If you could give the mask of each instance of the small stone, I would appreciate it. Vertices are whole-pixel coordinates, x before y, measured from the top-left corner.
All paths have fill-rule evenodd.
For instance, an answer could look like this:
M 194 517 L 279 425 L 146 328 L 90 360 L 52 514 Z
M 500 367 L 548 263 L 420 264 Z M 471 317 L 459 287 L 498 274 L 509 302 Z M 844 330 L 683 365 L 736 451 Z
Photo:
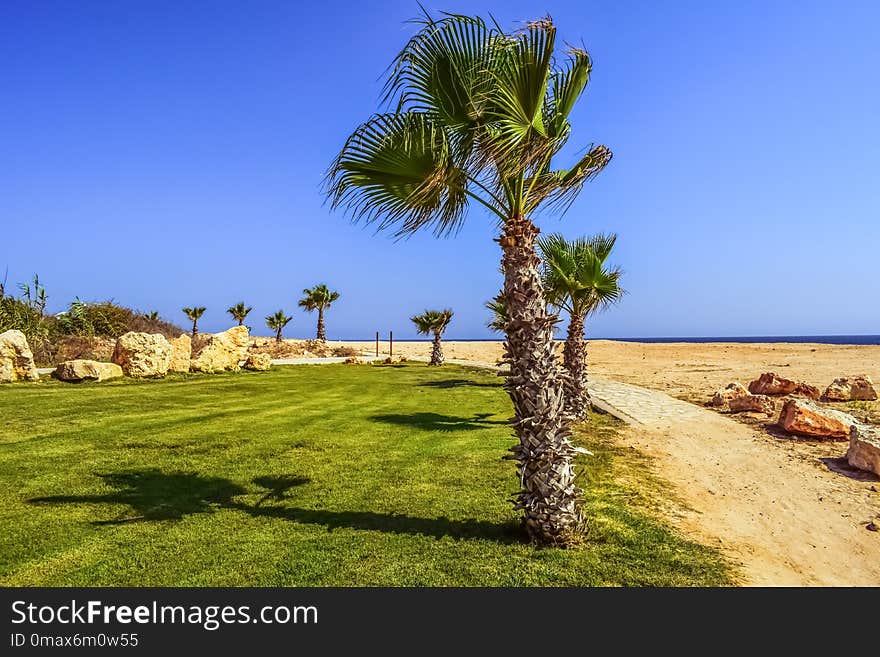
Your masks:
M 82 359 L 63 361 L 58 365 L 53 373 L 55 377 L 62 381 L 75 382 L 87 380 L 100 382 L 109 379 L 123 376 L 123 370 L 118 364 Z

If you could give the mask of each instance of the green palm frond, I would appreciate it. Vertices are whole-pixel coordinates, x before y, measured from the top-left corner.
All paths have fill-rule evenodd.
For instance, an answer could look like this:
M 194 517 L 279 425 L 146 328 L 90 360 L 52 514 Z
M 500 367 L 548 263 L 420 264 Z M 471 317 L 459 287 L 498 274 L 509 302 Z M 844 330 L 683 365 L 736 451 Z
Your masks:
M 506 307 L 502 299 L 501 294 L 489 301 L 484 306 L 492 313 L 492 317 L 487 323 L 487 327 L 492 330 L 501 333 L 506 332 L 509 321 L 509 315 Z
M 570 49 L 562 66 L 555 63 L 556 28 L 549 17 L 528 24 L 521 30 L 509 34 L 479 18 L 446 13 L 436 20 L 427 15 L 417 21 L 419 29 L 390 65 L 384 100 L 393 111 L 375 115 L 356 129 L 328 170 L 325 190 L 333 208 L 346 210 L 353 219 L 373 223 L 400 236 L 428 227 L 440 236 L 458 230 L 471 200 L 481 204 L 503 222 L 532 213 L 545 201 L 565 210 L 584 185 L 608 163 L 612 153 L 604 146 L 593 147 L 571 168 L 553 168 L 553 160 L 570 136 L 569 114 L 588 84 L 592 65 L 589 55 L 582 49 Z
M 298 305 L 304 308 L 308 311 L 313 311 L 317 309 L 326 309 L 334 302 L 339 299 L 340 295 L 337 291 L 331 291 L 326 284 L 321 283 L 311 288 L 307 288 L 303 290 L 303 298 L 298 301 Z
M 606 268 L 605 264 L 616 242 L 616 235 L 600 235 L 568 241 L 561 234 L 552 234 L 539 240 L 539 248 L 542 259 L 542 276 L 545 295 L 550 304 L 564 309 L 573 314 L 583 317 L 603 309 L 620 300 L 625 292 L 618 284 L 622 273 L 618 267 Z
M 199 319 L 203 315 L 206 310 L 206 307 L 199 307 L 186 307 L 182 308 L 182 310 L 190 320 L 195 321 Z
M 442 334 L 450 322 L 454 314 L 451 309 L 445 309 L 443 310 L 425 310 L 422 314 L 414 316 L 410 318 L 415 325 L 418 333 L 426 335 L 432 333 Z

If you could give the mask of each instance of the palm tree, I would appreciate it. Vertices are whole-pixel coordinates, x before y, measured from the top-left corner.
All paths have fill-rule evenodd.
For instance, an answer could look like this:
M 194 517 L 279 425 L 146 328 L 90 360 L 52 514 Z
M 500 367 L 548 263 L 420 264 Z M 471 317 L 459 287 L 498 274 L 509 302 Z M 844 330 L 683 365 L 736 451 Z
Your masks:
M 265 319 L 267 326 L 272 330 L 276 331 L 276 342 L 281 343 L 282 341 L 282 329 L 294 318 L 286 316 L 283 310 L 279 310 L 272 315 L 266 316 Z
M 416 315 L 410 318 L 415 325 L 418 333 L 426 335 L 433 334 L 433 341 L 431 357 L 429 365 L 435 366 L 439 366 L 443 364 L 444 358 L 441 342 L 442 336 L 453 316 L 453 311 L 450 309 L 442 310 L 427 310 L 420 315 Z
M 197 325 L 198 319 L 202 316 L 206 309 L 205 307 L 184 307 L 182 310 L 193 323 L 192 328 L 192 338 L 195 338 L 198 333 L 198 329 Z
M 227 308 L 227 312 L 231 315 L 233 319 L 238 321 L 239 326 L 243 325 L 243 323 L 246 317 L 252 309 L 252 307 L 247 307 L 243 301 Z
M 317 331 L 316 338 L 322 341 L 326 341 L 325 327 L 324 322 L 324 311 L 334 302 L 340 297 L 339 293 L 335 291 L 330 291 L 326 284 L 319 284 L 312 288 L 308 288 L 303 290 L 304 297 L 298 302 L 299 306 L 304 308 L 308 311 L 318 310 Z
M 439 235 L 454 233 L 461 225 L 471 200 L 486 209 L 499 224 L 504 282 L 501 296 L 510 316 L 506 327 L 505 358 L 511 369 L 505 385 L 516 412 L 512 422 L 520 443 L 511 449 L 518 465 L 521 488 L 515 500 L 529 538 L 540 543 L 566 543 L 578 535 L 582 519 L 572 463 L 577 450 L 570 441 L 570 421 L 563 409 L 565 374 L 554 353 L 553 328 L 558 318 L 549 314 L 544 297 L 535 243 L 539 231 L 531 219 L 541 207 L 567 208 L 585 184 L 611 160 L 611 151 L 603 145 L 591 147 L 575 162 L 560 169 L 552 165 L 570 134 L 569 114 L 588 83 L 592 65 L 588 52 L 576 47 L 554 56 L 556 29 L 549 16 L 510 34 L 481 19 L 445 13 L 438 21 L 426 14 L 419 22 L 419 30 L 404 47 L 391 66 L 384 97 L 391 111 L 375 114 L 353 132 L 328 171 L 327 192 L 333 207 L 346 209 L 353 217 L 392 231 L 399 237 L 427 227 Z
M 144 315 L 146 319 L 147 319 L 151 321 L 159 321 L 160 317 L 158 311 L 154 310 Z
M 491 319 L 487 322 L 486 326 L 493 331 L 505 334 L 509 320 L 508 314 L 503 302 L 501 293 L 485 304 L 486 309 L 492 313 Z
M 566 387 L 566 410 L 576 420 L 583 420 L 587 415 L 590 403 L 587 387 L 586 355 L 586 343 L 584 339 L 584 324 L 588 316 L 620 300 L 624 292 L 619 285 L 621 273 L 619 268 L 606 269 L 605 264 L 616 242 L 616 235 L 600 235 L 568 241 L 561 234 L 553 234 L 538 241 L 543 262 L 542 267 L 543 286 L 549 303 L 568 312 L 570 319 L 567 336 L 563 351 L 563 361 L 569 375 Z

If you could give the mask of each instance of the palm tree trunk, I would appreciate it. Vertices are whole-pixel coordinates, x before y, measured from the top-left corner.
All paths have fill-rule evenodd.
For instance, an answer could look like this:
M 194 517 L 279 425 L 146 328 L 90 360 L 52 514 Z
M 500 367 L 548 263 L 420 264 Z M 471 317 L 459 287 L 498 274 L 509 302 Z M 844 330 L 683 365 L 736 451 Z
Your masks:
M 325 327 L 324 322 L 324 312 L 323 308 L 318 308 L 317 333 L 317 339 L 322 341 L 326 341 Z
M 195 338 L 198 333 L 197 322 L 197 320 L 193 320 L 192 334 L 191 338 Z
M 239 318 L 238 323 L 239 326 L 242 326 L 243 324 L 244 318 Z
M 504 360 L 511 368 L 504 385 L 514 405 L 513 425 L 520 443 L 512 448 L 513 458 L 518 461 L 521 489 L 517 494 L 515 508 L 523 512 L 523 524 L 531 541 L 548 544 L 565 544 L 573 541 L 582 525 L 579 501 L 581 491 L 574 484 L 573 460 L 576 453 L 570 439 L 570 420 L 564 412 L 564 387 L 566 376 L 554 353 L 553 329 L 559 318 L 547 313 L 535 245 L 538 229 L 526 218 L 513 218 L 506 223 L 500 242 L 503 251 L 502 264 L 504 275 L 503 299 L 509 315 L 506 335 Z
M 276 333 L 276 342 L 281 344 L 282 340 L 282 330 L 283 329 L 279 328 Z
M 565 405 L 566 411 L 574 420 L 579 421 L 586 419 L 591 405 L 587 386 L 586 345 L 584 338 L 584 317 L 576 314 L 572 314 L 563 351 L 564 364 L 568 374 L 565 390 L 566 396 Z
M 436 366 L 442 365 L 444 361 L 444 357 L 441 342 L 441 336 L 439 332 L 435 332 L 433 340 L 431 357 L 429 365 Z

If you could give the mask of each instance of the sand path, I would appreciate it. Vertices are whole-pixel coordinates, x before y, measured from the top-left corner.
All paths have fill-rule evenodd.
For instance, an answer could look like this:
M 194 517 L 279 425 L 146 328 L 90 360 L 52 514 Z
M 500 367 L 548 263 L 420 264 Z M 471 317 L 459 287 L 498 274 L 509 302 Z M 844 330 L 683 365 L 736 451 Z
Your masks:
M 661 392 L 606 379 L 593 378 L 591 388 L 593 395 L 631 425 L 625 436 L 626 443 L 654 458 L 658 474 L 675 486 L 677 496 L 690 508 L 677 522 L 683 530 L 723 549 L 740 567 L 748 585 L 880 585 L 880 534 L 866 530 L 865 524 L 880 512 L 879 484 L 872 475 L 859 476 L 838 467 L 839 461 L 808 454 L 793 439 L 773 437 L 704 408 L 674 398 Z M 834 453 L 845 453 L 845 443 L 834 443 Z

